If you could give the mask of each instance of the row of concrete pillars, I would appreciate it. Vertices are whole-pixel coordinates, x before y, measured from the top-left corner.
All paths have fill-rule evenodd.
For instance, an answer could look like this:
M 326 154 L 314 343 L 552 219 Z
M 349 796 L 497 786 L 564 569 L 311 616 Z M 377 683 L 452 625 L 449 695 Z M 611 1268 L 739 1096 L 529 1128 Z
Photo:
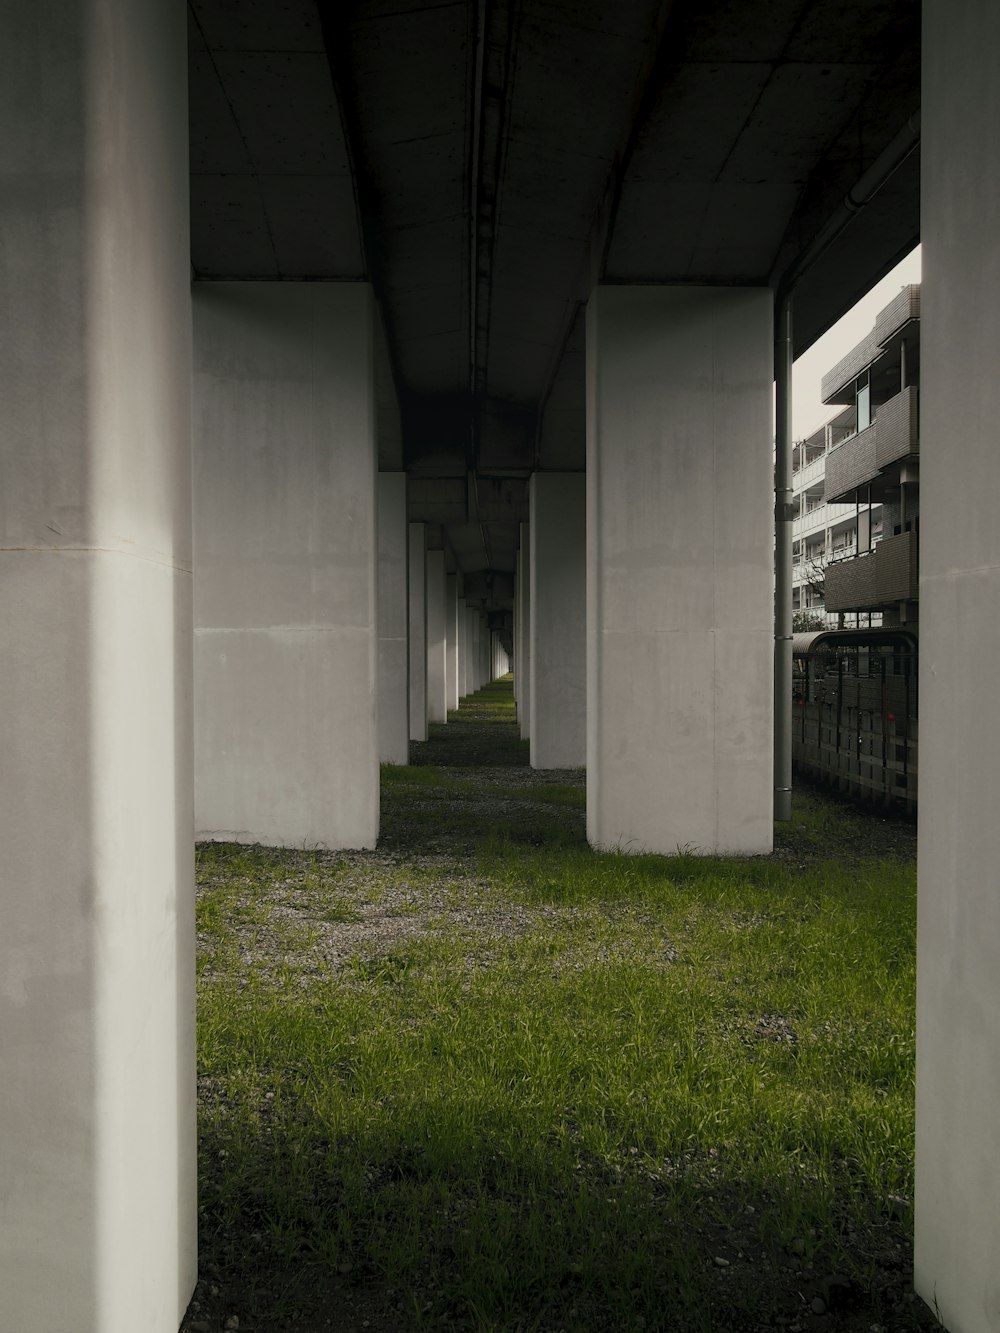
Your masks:
M 185 9 L 166 0 L 68 6 L 75 18 L 46 26 L 12 5 L 5 168 L 15 185 L 3 195 L 5 299 L 0 308 L 3 486 L 0 495 L 0 703 L 3 719 L 3 928 L 0 934 L 0 1288 L 11 1329 L 173 1333 L 192 1290 L 196 1271 L 193 816 L 204 830 L 279 842 L 372 845 L 378 832 L 377 446 L 384 409 L 373 391 L 373 296 L 359 284 L 189 284 Z M 1000 720 L 994 693 L 1000 642 L 1000 527 L 997 523 L 1000 293 L 1000 8 L 983 0 L 924 0 L 920 887 L 918 915 L 916 1264 L 918 1287 L 955 1333 L 1000 1329 L 1000 966 L 1000 822 L 996 817 Z M 597 288 L 589 301 L 586 386 L 586 750 L 589 836 L 598 845 L 765 852 L 771 843 L 771 291 L 694 286 Z M 561 664 L 537 628 L 553 615 L 522 551 L 519 698 L 528 732 L 541 745 Z M 531 541 L 544 542 L 545 479 L 537 478 Z

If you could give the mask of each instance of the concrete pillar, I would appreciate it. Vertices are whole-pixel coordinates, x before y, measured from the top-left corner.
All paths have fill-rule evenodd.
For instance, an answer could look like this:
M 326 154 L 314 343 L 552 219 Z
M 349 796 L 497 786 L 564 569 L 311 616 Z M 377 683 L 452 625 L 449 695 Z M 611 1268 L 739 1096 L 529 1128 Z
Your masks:
M 759 853 L 771 850 L 772 674 L 772 294 L 766 289 L 648 287 L 599 287 L 589 303 L 587 321 L 588 836 L 594 846 L 672 853 L 680 846 L 703 852 Z
M 10 1330 L 175 1333 L 195 1284 L 196 1268 L 191 630 L 190 308 L 185 14 L 183 7 L 163 0 L 66 0 L 58 6 L 6 5 L 0 12 L 0 99 L 3 129 L 3 300 L 0 304 L 0 624 L 2 919 L 0 932 L 0 1323 Z
M 427 713 L 429 723 L 447 722 L 447 697 L 446 574 L 443 550 L 428 550 L 427 555 L 426 577 L 427 597 Z
M 531 641 L 532 645 L 530 695 L 533 705 L 530 745 L 530 766 L 541 769 L 581 767 L 586 763 L 586 476 L 582 473 L 534 473 L 530 482 L 531 567 L 530 572 Z
M 427 722 L 427 618 L 426 595 L 426 546 L 425 523 L 409 523 L 409 530 L 409 696 L 410 740 L 426 741 L 428 737 Z
M 923 265 L 921 338 L 920 739 L 915 1248 L 915 1287 L 953 1333 L 994 1333 L 1000 1326 L 1000 973 L 996 957 L 1000 935 L 1000 830 L 996 796 L 1000 773 L 1000 717 L 996 705 L 996 665 L 1000 652 L 1000 529 L 998 525 L 1000 382 L 995 371 L 1000 352 L 1000 171 L 1000 122 L 996 91 L 1000 81 L 1000 9 L 985 0 L 927 0 L 924 9 L 922 125 Z
M 458 575 L 448 574 L 446 580 L 446 640 L 447 644 L 446 657 L 446 704 L 449 712 L 458 708 L 459 689 L 458 599 Z
M 480 640 L 481 622 L 479 610 L 473 610 L 470 616 L 471 659 L 473 666 L 473 692 L 477 692 L 482 686 L 482 674 Z
M 212 282 L 194 285 L 195 625 L 195 805 L 198 836 L 286 846 L 374 847 L 378 831 L 376 467 L 373 406 L 372 297 L 364 284 Z
M 459 598 L 457 609 L 458 674 L 458 694 L 460 699 L 468 695 L 468 643 L 467 628 L 468 624 L 467 609 L 467 604 L 464 598 Z
M 531 571 L 531 531 L 529 523 L 521 523 L 518 571 L 519 582 L 517 590 L 521 624 L 520 669 L 521 683 L 518 696 L 517 711 L 521 740 L 530 739 L 532 714 L 531 680 L 532 662 L 530 583 Z
M 381 762 L 405 765 L 408 761 L 409 729 L 408 614 L 407 554 L 408 536 L 406 497 L 406 474 L 402 472 L 387 472 L 378 474 L 378 533 L 379 571 L 378 592 L 379 664 L 378 716 L 379 728 L 379 758 Z
M 521 581 L 521 551 L 516 551 L 513 557 L 513 700 L 516 706 L 520 696 L 521 688 L 521 599 L 520 595 Z

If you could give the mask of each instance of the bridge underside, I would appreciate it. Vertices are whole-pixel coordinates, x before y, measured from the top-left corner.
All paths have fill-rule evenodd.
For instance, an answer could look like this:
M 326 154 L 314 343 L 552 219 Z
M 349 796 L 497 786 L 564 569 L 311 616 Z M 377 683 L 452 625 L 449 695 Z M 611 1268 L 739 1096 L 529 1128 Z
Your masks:
M 246 7 L 219 0 L 192 0 L 189 22 L 192 261 L 198 279 L 370 281 L 384 331 L 383 394 L 394 385 L 399 423 L 380 428 L 380 467 L 409 473 L 409 517 L 427 523 L 456 572 L 505 576 L 473 583 L 490 609 L 509 608 L 518 524 L 528 517 L 527 477 L 534 470 L 581 470 L 585 466 L 584 307 L 595 284 L 765 285 L 778 279 L 919 105 L 920 5 L 850 0 L 833 8 L 797 0 L 627 0 L 615 5 L 559 0 L 467 0 L 433 7 L 395 0 L 296 0 Z M 802 283 L 796 301 L 796 339 L 803 350 L 918 241 L 918 163 L 914 154 Z
M 924 56 L 917 0 L 579 0 L 347 0 L 62 0 L 22 0 L 0 10 L 0 96 L 4 105 L 0 335 L 0 681 L 5 915 L 0 933 L 0 1286 L 11 1329 L 173 1333 L 194 1285 L 197 1257 L 193 812 L 203 833 L 298 845 L 365 846 L 376 840 L 385 666 L 398 727 L 440 715 L 515 654 L 521 716 L 534 751 L 587 762 L 590 841 L 624 850 L 766 852 L 771 843 L 772 292 L 922 104 L 924 285 L 921 354 L 921 787 L 917 1141 L 917 1286 L 957 1333 L 997 1333 L 1000 1236 L 1000 1028 L 996 664 L 1000 643 L 1000 525 L 996 524 L 1000 253 L 1000 10 L 992 0 L 924 0 Z M 794 318 L 801 350 L 918 239 L 918 162 L 912 153 L 799 284 Z M 555 705 L 573 674 L 575 724 L 551 726 Z M 517 638 L 501 644 L 516 589 Z

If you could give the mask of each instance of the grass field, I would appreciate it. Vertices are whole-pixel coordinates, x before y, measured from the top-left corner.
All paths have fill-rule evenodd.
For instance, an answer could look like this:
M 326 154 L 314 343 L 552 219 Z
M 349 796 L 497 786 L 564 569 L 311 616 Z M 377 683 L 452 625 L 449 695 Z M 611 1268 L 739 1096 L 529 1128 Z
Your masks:
M 626 857 L 592 852 L 585 843 L 583 773 L 534 774 L 515 730 L 509 684 L 482 692 L 416 751 L 412 767 L 383 770 L 383 836 L 377 852 L 342 854 L 215 845 L 199 848 L 199 1081 L 202 1280 L 184 1327 L 257 1329 L 696 1330 L 932 1328 L 935 1320 L 911 1294 L 915 866 L 912 831 L 797 793 L 794 818 L 770 858 Z

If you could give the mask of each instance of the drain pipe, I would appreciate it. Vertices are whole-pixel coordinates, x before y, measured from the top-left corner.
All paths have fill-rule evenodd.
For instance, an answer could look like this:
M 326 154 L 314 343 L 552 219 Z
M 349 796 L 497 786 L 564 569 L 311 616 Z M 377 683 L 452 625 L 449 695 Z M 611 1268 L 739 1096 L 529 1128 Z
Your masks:
M 793 521 L 791 393 L 792 387 L 792 308 L 794 289 L 805 274 L 840 235 L 856 213 L 863 209 L 920 143 L 920 112 L 915 112 L 845 196 L 841 204 L 809 244 L 772 284 L 775 288 L 775 349 L 776 427 L 774 483 L 775 502 L 774 711 L 774 819 L 787 822 L 791 817 L 792 735 L 792 571 Z

